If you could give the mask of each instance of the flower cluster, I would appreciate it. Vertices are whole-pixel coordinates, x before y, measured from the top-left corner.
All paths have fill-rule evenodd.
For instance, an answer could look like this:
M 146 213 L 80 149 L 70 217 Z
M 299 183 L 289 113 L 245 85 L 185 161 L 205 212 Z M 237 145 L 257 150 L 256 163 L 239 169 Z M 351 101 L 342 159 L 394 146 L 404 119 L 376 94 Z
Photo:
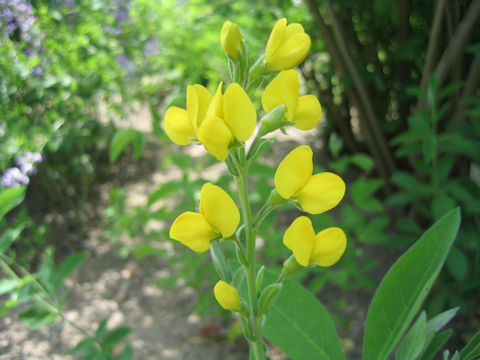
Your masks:
M 39 29 L 35 26 L 36 18 L 33 12 L 32 6 L 27 0 L 0 0 L 0 31 L 5 38 L 9 38 L 17 44 L 23 42 L 24 46 L 23 50 L 28 57 L 34 56 L 41 49 L 41 34 Z
M 29 176 L 36 174 L 37 170 L 34 165 L 42 161 L 42 156 L 38 153 L 34 153 L 28 152 L 23 155 L 16 158 L 14 163 L 18 166 L 6 169 L 1 179 L 1 183 L 3 187 L 15 187 L 27 185 L 29 182 Z
M 248 166 L 263 136 L 277 129 L 292 126 L 302 130 L 312 130 L 320 120 L 323 110 L 315 95 L 300 95 L 299 76 L 293 68 L 303 61 L 310 50 L 311 40 L 300 24 L 287 24 L 287 19 L 281 19 L 275 25 L 268 40 L 265 51 L 255 64 L 249 67 L 245 44 L 238 26 L 230 21 L 224 23 L 220 36 L 220 43 L 227 56 L 232 83 L 225 87 L 220 82 L 215 93 L 211 93 L 205 86 L 197 84 L 187 86 L 185 108 L 173 106 L 166 111 L 164 118 L 164 128 L 167 135 L 176 145 L 188 145 L 194 142 L 202 144 L 206 150 L 219 161 L 226 161 L 228 167 L 237 182 L 244 223 L 242 230 L 237 230 L 240 223 L 240 213 L 233 199 L 221 188 L 208 182 L 202 188 L 198 212 L 187 211 L 176 218 L 170 229 L 170 238 L 178 241 L 197 252 L 204 252 L 210 249 L 214 263 L 221 280 L 215 285 L 214 292 L 216 299 L 223 308 L 249 315 L 262 316 L 280 291 L 282 284 L 272 284 L 260 295 L 258 309 L 253 305 L 259 289 L 250 289 L 253 283 L 249 282 L 250 303 L 251 309 L 247 310 L 237 290 L 231 283 L 229 272 L 212 242 L 224 240 L 235 242 L 239 260 L 245 267 L 247 275 L 251 277 L 255 268 L 255 236 L 258 223 L 274 208 L 285 203 L 292 203 L 308 214 L 320 214 L 337 206 L 345 194 L 345 184 L 339 176 L 329 172 L 313 173 L 313 152 L 309 146 L 301 145 L 290 152 L 279 164 L 274 177 L 275 188 L 253 226 L 248 201 L 248 192 L 246 179 Z M 339 260 L 346 248 L 346 236 L 340 228 L 334 227 L 315 233 L 311 220 L 305 216 L 299 216 L 285 231 L 283 244 L 294 253 L 284 264 L 283 276 L 290 274 L 296 267 L 316 265 L 324 267 L 331 266 Z M 253 135 L 257 122 L 257 112 L 251 98 L 264 78 L 275 72 L 279 72 L 266 87 L 261 97 L 262 108 L 266 114 L 262 119 L 256 135 L 248 149 L 246 143 Z

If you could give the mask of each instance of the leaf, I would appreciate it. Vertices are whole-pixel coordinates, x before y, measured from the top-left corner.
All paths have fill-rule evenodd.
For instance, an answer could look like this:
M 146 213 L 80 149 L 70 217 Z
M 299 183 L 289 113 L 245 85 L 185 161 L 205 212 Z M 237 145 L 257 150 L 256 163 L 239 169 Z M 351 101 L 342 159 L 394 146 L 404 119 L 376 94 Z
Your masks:
M 314 295 L 302 286 L 288 279 L 283 282 L 283 289 L 266 319 L 265 330 L 265 337 L 282 350 L 294 360 L 338 360 L 345 359 L 332 321 L 327 311 Z
M 369 173 L 374 169 L 375 163 L 370 156 L 367 155 L 362 153 L 358 153 L 358 154 L 353 155 L 350 160 L 354 164 L 366 172 Z
M 50 325 L 56 321 L 58 317 L 58 314 L 53 312 L 49 309 L 42 306 L 33 306 L 19 315 L 19 320 L 33 328 L 38 328 Z
M 112 347 L 120 342 L 131 333 L 131 328 L 127 327 L 120 327 L 110 331 L 105 335 L 102 346 L 103 348 L 107 348 Z
M 174 181 L 170 181 L 166 182 L 163 184 L 158 188 L 151 193 L 148 197 L 148 201 L 147 206 L 151 207 L 150 206 L 165 197 L 173 193 L 174 193 L 178 192 L 183 186 L 181 181 L 176 180 Z
M 426 326 L 426 313 L 423 311 L 410 330 L 406 335 L 397 350 L 395 360 L 412 360 L 417 358 L 421 353 L 427 339 Z
M 421 194 L 429 194 L 432 192 L 432 188 L 428 185 L 422 183 L 418 180 L 412 175 L 408 173 L 404 172 L 397 172 L 392 176 L 391 181 L 400 188 L 407 190 L 412 193 Z
M 467 276 L 470 270 L 469 267 L 469 261 L 466 255 L 458 248 L 454 246 L 451 250 L 447 259 L 446 266 L 452 276 L 458 281 L 464 280 Z
M 427 333 L 433 333 L 437 332 L 443 328 L 457 313 L 459 311 L 460 307 L 455 307 L 457 308 L 450 309 L 441 313 L 430 319 L 427 323 Z
M 0 219 L 2 219 L 5 214 L 18 205 L 23 201 L 25 194 L 25 187 L 14 187 L 10 188 L 7 188 L 0 191 Z
M 371 303 L 367 316 L 364 340 L 364 346 L 363 359 L 368 360 L 372 359 L 385 360 L 393 350 L 408 327 L 431 288 L 447 256 L 449 250 L 455 239 L 460 223 L 460 212 L 458 208 L 448 213 L 423 234 L 421 238 L 404 254 L 397 261 L 387 273 L 377 290 Z
M 22 226 L 18 226 L 14 228 L 7 229 L 0 237 L 0 253 L 4 253 L 19 237 L 25 226 L 25 224 L 20 225 Z
M 57 291 L 61 286 L 64 280 L 70 276 L 75 270 L 83 264 L 86 259 L 85 252 L 80 252 L 73 254 L 66 258 L 59 266 L 54 276 L 54 290 Z
M 462 350 L 460 354 L 461 359 L 464 360 L 473 360 L 475 357 L 480 356 L 480 331 L 473 336 L 467 344 Z
M 6 278 L 4 279 L 0 279 L 0 295 L 6 294 L 7 293 L 13 290 L 18 288 L 22 283 L 22 281 L 18 279 L 12 278 Z
M 435 335 L 435 336 L 430 343 L 420 359 L 421 360 L 431 360 L 439 350 L 446 342 L 452 334 L 452 330 L 447 330 Z
M 114 137 L 110 146 L 109 157 L 110 163 L 114 163 L 120 155 L 130 143 L 133 143 L 134 149 L 134 157 L 139 158 L 143 152 L 144 144 L 144 134 L 138 130 L 132 129 L 125 129 L 117 132 Z

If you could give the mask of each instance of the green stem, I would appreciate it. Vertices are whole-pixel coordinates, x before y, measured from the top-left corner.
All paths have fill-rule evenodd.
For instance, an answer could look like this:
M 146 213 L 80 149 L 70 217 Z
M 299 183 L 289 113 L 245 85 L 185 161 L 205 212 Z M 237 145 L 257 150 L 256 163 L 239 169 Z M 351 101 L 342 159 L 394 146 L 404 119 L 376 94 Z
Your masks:
M 249 203 L 248 197 L 247 180 L 248 166 L 245 160 L 244 148 L 240 155 L 240 163 L 236 161 L 237 168 L 239 176 L 234 178 L 237 183 L 240 201 L 245 225 L 246 243 L 246 256 L 248 266 L 245 266 L 245 272 L 246 272 L 249 301 L 250 314 L 249 319 L 251 330 L 254 340 L 250 343 L 256 360 L 264 360 L 262 318 L 258 313 L 257 291 L 256 284 L 256 259 L 255 254 L 256 230 L 253 225 L 251 209 Z
M 41 283 L 39 283 L 35 276 L 32 276 L 32 282 L 36 288 L 41 294 L 35 294 L 34 297 L 36 302 L 40 303 L 62 318 L 62 320 L 66 322 L 71 326 L 88 338 L 93 339 L 87 331 L 76 324 L 66 317 L 62 312 L 56 305 L 56 301 L 52 298 L 51 294 L 47 291 Z M 9 276 L 18 280 L 22 280 L 17 274 L 10 266 L 7 262 L 13 262 L 13 259 L 3 254 L 0 254 L 0 266 Z M 25 268 L 17 264 L 17 265 L 24 275 L 31 275 Z M 97 341 L 93 341 L 100 350 L 101 348 L 100 344 Z

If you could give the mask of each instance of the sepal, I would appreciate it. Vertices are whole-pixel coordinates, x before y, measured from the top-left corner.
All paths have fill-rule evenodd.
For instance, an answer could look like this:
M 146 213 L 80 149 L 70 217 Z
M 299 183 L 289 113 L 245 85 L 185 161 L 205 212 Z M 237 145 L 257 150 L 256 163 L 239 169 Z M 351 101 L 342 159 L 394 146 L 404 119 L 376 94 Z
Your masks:
M 260 311 L 259 315 L 262 315 L 267 314 L 271 307 L 274 303 L 278 297 L 279 294 L 282 288 L 283 284 L 279 283 L 273 283 L 275 284 L 268 285 L 262 292 L 260 296 L 259 303 L 259 311 Z
M 228 268 L 224 252 L 222 247 L 219 241 L 213 241 L 210 245 L 210 253 L 214 267 L 220 279 L 228 283 L 231 283 L 232 277 L 230 272 Z

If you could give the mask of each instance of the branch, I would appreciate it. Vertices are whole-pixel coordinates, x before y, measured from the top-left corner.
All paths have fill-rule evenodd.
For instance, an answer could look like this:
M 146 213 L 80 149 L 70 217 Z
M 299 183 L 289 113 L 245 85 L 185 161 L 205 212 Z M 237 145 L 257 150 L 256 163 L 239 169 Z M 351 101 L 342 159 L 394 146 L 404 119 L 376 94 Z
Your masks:
M 331 58 L 331 63 L 337 73 L 340 77 L 344 77 L 347 72 L 336 42 L 333 38 L 331 31 L 324 21 L 315 0 L 305 0 L 313 16 L 317 28 L 320 32 L 328 52 Z M 381 152 L 376 146 L 375 139 L 372 133 L 368 128 L 365 113 L 362 108 L 356 92 L 351 87 L 347 87 L 345 90 L 346 96 L 349 98 L 351 103 L 358 109 L 360 122 L 361 122 L 362 134 L 365 138 L 365 142 L 368 148 L 370 153 L 374 159 L 378 173 L 387 183 L 389 178 L 389 173 L 382 159 Z
M 463 47 L 472 28 L 480 14 L 480 0 L 474 0 L 468 8 L 464 17 L 444 52 L 443 53 L 438 65 L 434 72 L 437 76 L 439 86 L 445 81 L 448 71 L 454 62 L 456 57 Z
M 341 29 L 336 18 L 336 16 L 329 0 L 324 0 L 326 9 L 331 19 L 334 38 L 339 47 L 340 53 L 350 74 L 352 77 L 360 102 L 366 114 L 367 125 L 372 132 L 373 136 L 380 148 L 380 153 L 383 157 L 389 173 L 393 173 L 395 170 L 395 164 L 389 148 L 379 127 L 374 113 L 372 103 L 366 88 L 360 77 L 351 57 L 350 57 L 344 37 Z
M 428 80 L 432 71 L 434 64 L 433 64 L 438 48 L 439 43 L 442 18 L 444 11 L 446 0 L 439 0 L 435 9 L 434 20 L 432 25 L 431 34 L 429 39 L 426 59 L 422 73 L 421 86 L 422 89 L 426 89 Z

